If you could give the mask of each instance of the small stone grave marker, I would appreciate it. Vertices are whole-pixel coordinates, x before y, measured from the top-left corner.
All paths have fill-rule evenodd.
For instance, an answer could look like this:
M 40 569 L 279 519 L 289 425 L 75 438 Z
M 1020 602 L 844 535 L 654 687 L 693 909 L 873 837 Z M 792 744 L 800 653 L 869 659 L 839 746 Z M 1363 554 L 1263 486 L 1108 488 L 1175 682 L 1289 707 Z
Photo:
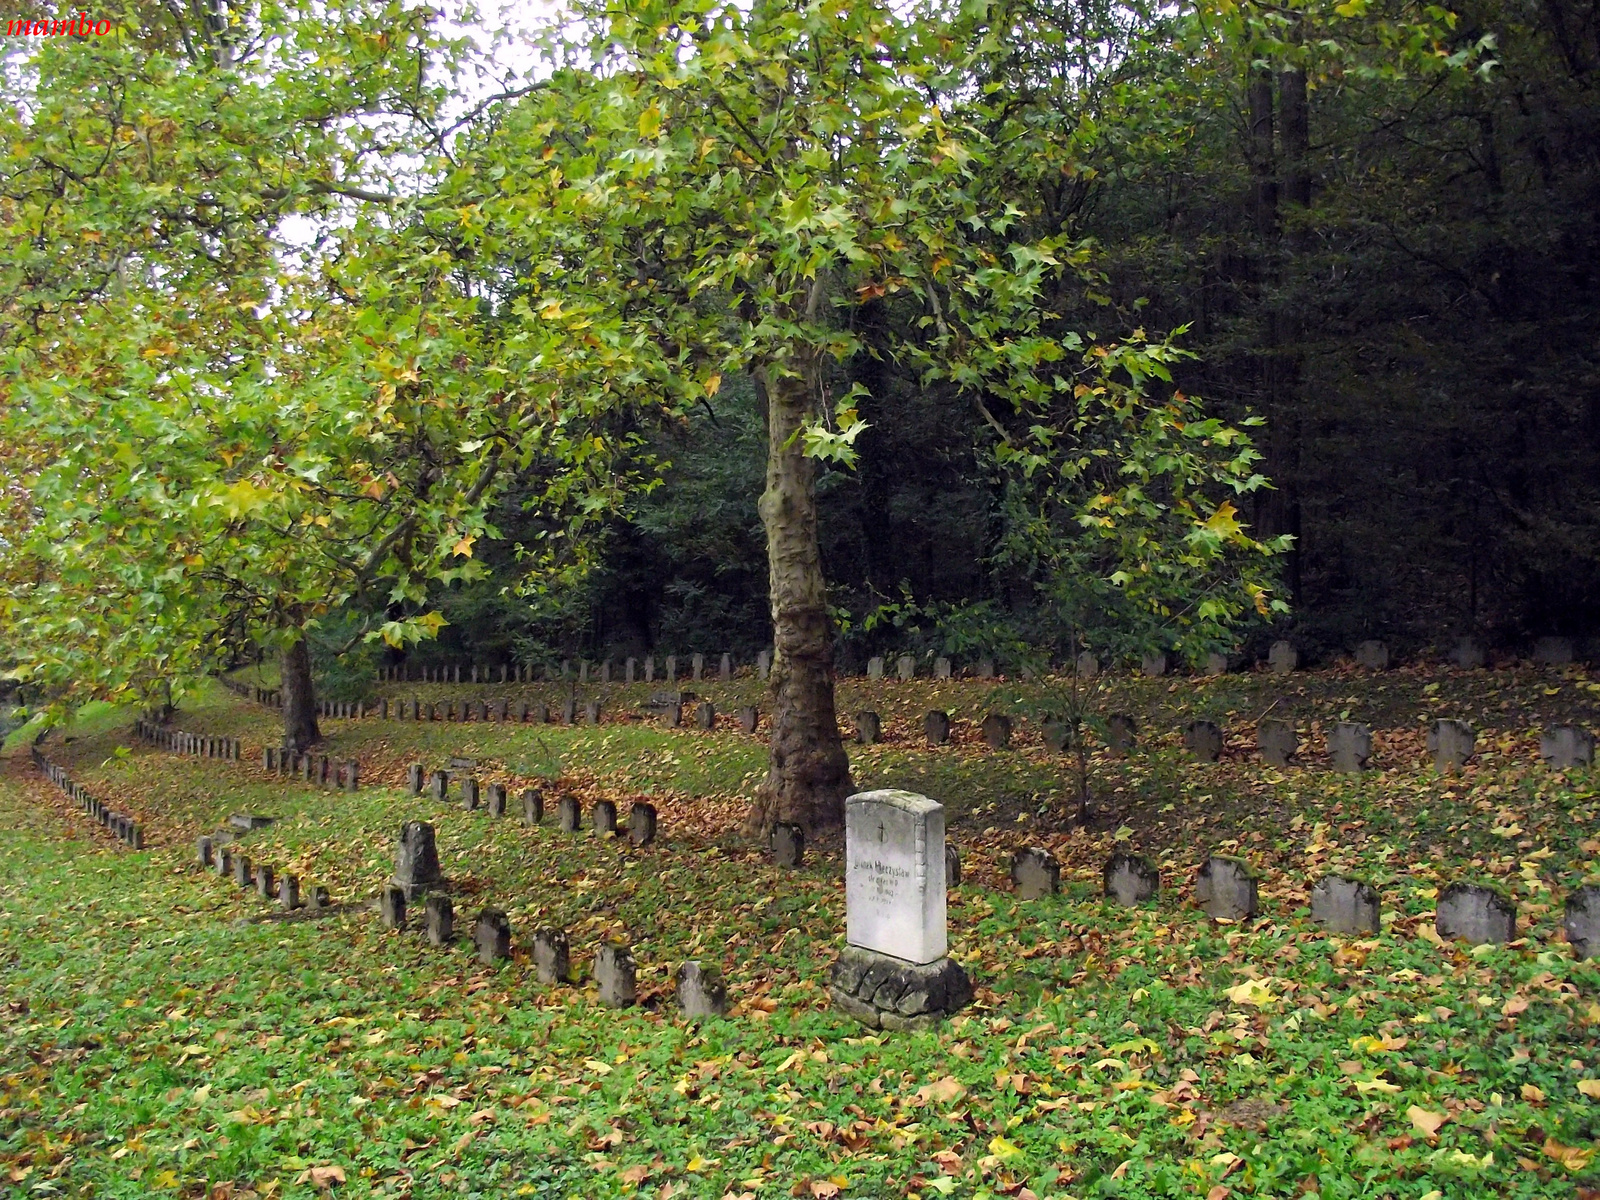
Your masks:
M 602 708 L 600 700 L 590 700 L 585 707 L 586 723 L 591 726 L 595 726 L 600 723 Z
M 1356 646 L 1355 657 L 1358 666 L 1371 671 L 1386 671 L 1390 665 L 1391 656 L 1388 646 L 1382 641 L 1369 639 L 1363 641 Z
M 1041 898 L 1059 892 L 1060 866 L 1054 855 L 1047 849 L 1040 847 L 1028 847 L 1016 852 L 1011 865 L 1010 875 L 1018 897 L 1025 900 Z
M 772 655 L 770 650 L 763 650 L 758 654 L 756 662 L 758 675 L 763 681 L 767 679 L 770 673 L 772 662 Z
M 431 772 L 429 784 L 431 796 L 435 801 L 442 802 L 448 799 L 449 773 L 442 770 Z
M 253 879 L 252 863 L 250 857 L 240 854 L 233 859 L 233 875 L 234 883 L 242 890 L 252 887 Z
M 726 681 L 731 679 L 733 674 L 733 668 L 732 657 L 730 653 L 724 652 L 721 656 L 719 662 L 719 676 L 721 680 Z
M 759 709 L 755 706 L 744 706 L 739 711 L 739 722 L 742 732 L 748 735 L 753 735 L 756 731 L 759 719 Z
M 1487 656 L 1482 646 L 1472 638 L 1463 638 L 1458 641 L 1449 653 L 1449 660 L 1456 668 L 1467 670 L 1480 669 L 1486 665 Z
M 803 827 L 795 824 L 779 823 L 774 827 L 771 837 L 772 852 L 775 865 L 792 869 L 800 867 L 803 861 L 805 840 Z
M 1564 930 L 1576 958 L 1582 960 L 1600 957 L 1600 885 L 1590 884 L 1574 890 L 1567 898 L 1564 910 Z
M 563 703 L 561 715 L 561 723 L 566 726 L 572 726 L 576 724 L 577 714 L 577 702 L 575 697 L 569 695 Z
M 216 874 L 220 877 L 226 877 L 230 875 L 232 870 L 232 853 L 226 846 L 216 847 L 213 853 L 212 861 Z
M 501 818 L 505 816 L 507 803 L 507 790 L 504 784 L 498 783 L 488 785 L 487 794 L 487 804 L 488 812 L 491 817 Z
M 408 791 L 414 796 L 421 795 L 424 787 L 424 771 L 422 765 L 414 763 L 408 767 L 407 782 Z
M 213 850 L 213 839 L 209 836 L 200 836 L 197 840 L 197 855 L 199 864 L 203 867 L 210 867 Z
M 380 917 L 384 927 L 396 930 L 405 930 L 407 899 L 405 891 L 397 885 L 389 884 L 384 887 L 380 897 Z
M 1435 722 L 1428 732 L 1426 740 L 1428 751 L 1433 755 L 1435 768 L 1440 774 L 1458 770 L 1474 755 L 1476 747 L 1476 736 L 1473 727 L 1467 722 L 1454 719 L 1442 719 Z
M 540 983 L 547 985 L 563 984 L 570 978 L 570 954 L 568 937 L 564 930 L 547 926 L 537 929 L 534 935 L 532 954 L 536 977 Z
M 710 701 L 703 701 L 698 706 L 696 712 L 696 720 L 698 728 L 702 730 L 711 730 L 715 727 L 716 713 L 715 705 Z
M 954 888 L 960 885 L 962 876 L 960 855 L 956 846 L 947 840 L 945 847 L 945 872 L 947 889 Z
M 657 812 L 653 805 L 643 802 L 636 802 L 629 809 L 629 833 L 631 844 L 635 847 L 642 847 L 650 844 L 655 840 L 657 827 Z
M 867 745 L 877 744 L 881 739 L 881 723 L 877 713 L 868 710 L 864 710 L 855 714 L 856 740 L 858 744 Z
M 1332 932 L 1344 936 L 1365 936 L 1378 934 L 1380 927 L 1380 897 L 1372 886 L 1362 881 L 1337 875 L 1326 875 L 1311 888 L 1310 903 L 1312 920 Z
M 1289 674 L 1296 670 L 1299 664 L 1299 653 L 1291 642 L 1281 639 L 1272 643 L 1268 656 L 1268 663 L 1272 673 L 1282 675 Z
M 1540 756 L 1552 769 L 1563 770 L 1592 765 L 1594 757 L 1594 737 L 1588 730 L 1572 726 L 1562 726 L 1549 729 L 1540 734 Z
M 1229 672 L 1229 659 L 1227 655 L 1219 652 L 1213 652 L 1207 655 L 1204 664 L 1204 673 L 1208 676 L 1220 676 Z
M 1079 653 L 1074 662 L 1075 672 L 1078 677 L 1085 680 L 1092 679 L 1098 675 L 1100 668 L 1099 659 L 1091 652 L 1086 650 Z
M 1239 859 L 1212 854 L 1201 867 L 1195 887 L 1195 902 L 1214 919 L 1240 921 L 1253 917 L 1258 909 L 1258 884 L 1247 865 Z
M 269 864 L 259 864 L 256 869 L 256 876 L 255 881 L 258 894 L 264 899 L 271 900 L 276 893 L 274 868 Z
M 1067 722 L 1055 716 L 1046 716 L 1042 726 L 1042 738 L 1046 747 L 1053 752 L 1060 753 L 1065 751 L 1071 740 L 1071 729 Z
M 511 948 L 511 932 L 509 919 L 505 911 L 486 907 L 477 917 L 474 927 L 474 941 L 479 961 L 487 966 L 510 956 Z
M 631 1006 L 636 1000 L 636 967 L 630 948 L 623 943 L 609 942 L 600 946 L 596 954 L 594 973 L 601 1003 L 609 1007 L 622 1008 Z
M 559 823 L 561 831 L 567 833 L 576 833 L 580 831 L 582 818 L 578 799 L 571 795 L 563 795 L 560 799 L 558 807 L 559 813 Z
M 1473 945 L 1506 943 L 1515 937 L 1515 906 L 1505 895 L 1491 887 L 1459 881 L 1446 886 L 1437 899 L 1435 928 L 1439 936 L 1446 940 L 1462 939 Z
M 452 942 L 454 934 L 453 904 L 451 898 L 440 893 L 427 896 L 425 908 L 425 938 L 429 944 L 438 947 L 448 946 Z
M 952 671 L 950 658 L 945 657 L 937 657 L 934 664 L 933 675 L 934 679 L 945 680 L 951 678 Z
M 1137 740 L 1137 723 L 1131 715 L 1118 713 L 1110 716 L 1108 720 L 1108 744 L 1110 752 L 1115 756 L 1120 757 L 1127 755 L 1135 748 Z
M 927 713 L 924 722 L 925 737 L 930 745 L 943 745 L 948 742 L 950 733 L 950 719 L 947 713 L 939 710 L 932 710 Z
M 1277 768 L 1287 768 L 1298 752 L 1299 744 L 1298 736 L 1293 726 L 1284 720 L 1269 718 L 1257 722 L 1257 737 L 1258 749 L 1264 761 Z
M 1365 724 L 1353 722 L 1339 722 L 1328 735 L 1328 750 L 1335 769 L 1344 772 L 1356 773 L 1367 769 L 1372 755 L 1372 738 L 1370 730 Z
M 461 780 L 461 805 L 468 811 L 474 811 L 479 807 L 480 797 L 480 788 L 478 780 L 473 777 L 468 777 Z
M 986 657 L 979 659 L 974 669 L 977 678 L 985 681 L 992 680 L 995 675 L 995 666 L 993 658 Z
M 1159 872 L 1151 862 L 1142 856 L 1126 852 L 1116 852 L 1107 862 L 1103 870 L 1103 895 L 1125 906 L 1134 906 L 1153 898 L 1159 890 Z
M 521 805 L 522 819 L 525 824 L 538 824 L 542 822 L 543 814 L 543 797 L 541 792 L 533 787 L 525 790 L 521 793 Z
M 1218 723 L 1208 720 L 1193 720 L 1184 728 L 1183 745 L 1200 763 L 1214 763 L 1218 761 L 1223 747 L 1223 735 Z
M 285 874 L 278 880 L 278 900 L 280 907 L 286 911 L 293 911 L 300 907 L 299 888 L 299 882 L 297 876 L 290 874 Z
M 907 681 L 913 679 L 916 673 L 916 660 L 914 656 L 908 655 L 901 655 L 897 660 L 897 670 L 898 678 L 902 681 Z
M 1533 660 L 1536 664 L 1550 666 L 1559 666 L 1571 664 L 1574 658 L 1573 640 L 1563 637 L 1548 636 L 1537 639 L 1533 652 Z
M 986 744 L 992 749 L 1001 750 L 1008 748 L 1012 732 L 1011 721 L 1006 714 L 991 712 L 985 718 L 982 724 L 982 735 Z
M 867 678 L 873 681 L 882 680 L 884 670 L 884 660 L 882 656 L 869 657 L 867 668 Z
M 594 835 L 601 837 L 614 837 L 617 833 L 617 812 L 615 803 L 608 800 L 596 801 L 591 810 L 591 828 Z
M 702 965 L 698 960 L 690 960 L 681 964 L 676 974 L 677 995 L 679 1004 L 685 1016 L 692 1019 L 726 1016 L 728 1004 L 726 987 L 716 966 Z
M 1167 655 L 1162 651 L 1144 656 L 1141 662 L 1142 673 L 1147 677 L 1156 678 L 1164 676 L 1167 672 L 1169 663 Z

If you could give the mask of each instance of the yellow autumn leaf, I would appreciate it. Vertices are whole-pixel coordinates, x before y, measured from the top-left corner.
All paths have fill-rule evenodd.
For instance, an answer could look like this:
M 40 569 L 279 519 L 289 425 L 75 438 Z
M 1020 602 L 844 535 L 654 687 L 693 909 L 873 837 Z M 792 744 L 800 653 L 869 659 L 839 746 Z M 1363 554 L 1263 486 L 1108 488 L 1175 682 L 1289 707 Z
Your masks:
M 1022 1156 L 1023 1152 L 1018 1146 L 1003 1137 L 996 1135 L 988 1145 L 989 1152 L 1003 1161 Z
M 1226 539 L 1237 536 L 1243 527 L 1237 519 L 1237 510 L 1230 502 L 1224 501 L 1202 525 L 1205 529 Z
M 1521 1097 L 1525 1100 L 1535 1103 L 1543 1103 L 1547 1097 L 1541 1088 L 1531 1084 L 1522 1084 L 1520 1090 Z
M 1401 1090 L 1399 1086 L 1382 1079 L 1373 1079 L 1369 1080 L 1353 1080 L 1354 1085 L 1359 1092 L 1364 1095 L 1370 1092 L 1395 1093 Z
M 704 381 L 704 386 L 707 396 L 712 396 L 716 394 L 720 388 L 721 380 L 721 374 L 712 374 Z
M 468 534 L 455 543 L 452 551 L 454 555 L 471 558 L 473 553 L 473 546 L 476 539 L 476 535 Z
M 1547 1138 L 1542 1148 L 1545 1155 L 1558 1163 L 1569 1172 L 1575 1173 L 1584 1170 L 1594 1156 L 1594 1147 L 1582 1148 L 1566 1146 L 1558 1142 L 1553 1138 Z
M 653 104 L 641 112 L 638 121 L 638 127 L 640 135 L 645 138 L 655 138 L 660 132 L 662 121 L 662 115 L 658 106 Z
M 964 1086 L 952 1076 L 946 1076 L 917 1090 L 917 1095 L 923 1102 L 934 1101 L 947 1104 L 955 1102 L 966 1092 Z
M 1227 990 L 1226 994 L 1230 1002 L 1237 1005 L 1259 1006 L 1274 1002 L 1278 997 L 1273 994 L 1267 984 L 1271 981 L 1247 980 Z
M 1436 1113 L 1414 1105 L 1407 1109 L 1407 1114 L 1413 1126 L 1426 1137 L 1431 1138 L 1435 1137 L 1439 1128 L 1450 1119 L 1447 1113 Z
M 1600 1079 L 1586 1079 L 1578 1081 L 1577 1088 L 1580 1093 L 1591 1099 L 1600 1100 Z

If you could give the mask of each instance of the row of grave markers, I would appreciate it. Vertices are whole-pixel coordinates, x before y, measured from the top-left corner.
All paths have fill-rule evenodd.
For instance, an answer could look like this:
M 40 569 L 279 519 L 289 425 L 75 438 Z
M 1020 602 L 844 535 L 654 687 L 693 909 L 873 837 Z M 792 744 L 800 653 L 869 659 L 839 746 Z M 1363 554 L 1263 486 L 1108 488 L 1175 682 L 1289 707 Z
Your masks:
M 414 796 L 429 795 L 439 803 L 457 803 L 469 812 L 484 808 L 491 817 L 507 816 L 509 797 L 506 785 L 492 782 L 484 789 L 476 777 L 460 774 L 456 792 L 451 792 L 458 773 L 476 765 L 462 760 L 453 760 L 452 768 L 426 772 L 421 763 L 410 764 L 407 771 L 407 791 Z M 657 811 L 654 805 L 640 801 L 630 805 L 626 833 L 635 848 L 653 843 L 657 833 Z M 602 799 L 591 806 L 588 823 L 596 836 L 622 836 L 615 802 Z M 539 788 L 526 788 L 520 794 L 518 800 L 522 822 L 529 825 L 541 824 L 545 816 L 544 794 Z M 563 832 L 578 834 L 584 826 L 584 816 L 577 797 L 565 795 L 558 800 L 558 824 Z M 432 842 L 432 828 L 428 827 L 426 836 Z
M 355 792 L 360 789 L 361 768 L 359 760 L 336 760 L 325 754 L 315 754 L 293 751 L 287 748 L 267 747 L 263 749 L 263 767 L 268 773 L 297 778 L 330 790 Z
M 219 877 L 232 879 L 241 890 L 254 890 L 264 899 L 275 902 L 287 913 L 298 909 L 323 910 L 332 906 L 327 887 L 313 885 L 302 899 L 299 877 L 288 873 L 278 875 L 271 864 L 253 863 L 249 856 L 234 851 L 230 844 L 220 841 L 212 835 L 203 835 L 196 840 L 197 860 L 202 869 L 212 869 Z
M 143 850 L 145 846 L 143 828 L 130 816 L 116 811 L 104 802 L 94 797 L 84 788 L 73 780 L 64 768 L 52 762 L 36 746 L 31 748 L 31 760 L 46 778 L 121 842 L 133 850 Z
M 475 683 L 521 683 L 567 681 L 575 678 L 579 683 L 654 682 L 657 678 L 655 656 L 642 658 L 627 657 L 619 669 L 610 658 L 595 663 L 580 658 L 575 667 L 571 659 L 563 660 L 558 668 L 502 663 L 494 667 L 471 664 L 404 664 L 380 667 L 377 676 L 382 682 Z M 686 665 L 688 679 L 698 682 L 708 678 L 708 656 L 697 653 L 688 657 L 687 664 L 681 664 L 677 655 L 664 656 L 661 678 L 666 682 L 676 682 L 680 677 L 680 666 Z M 737 668 L 732 654 L 723 653 L 715 671 L 720 680 L 732 680 Z M 755 672 L 764 680 L 770 672 L 771 652 L 763 650 L 754 663 Z
M 144 742 L 173 753 L 234 761 L 240 761 L 242 746 L 238 739 L 223 737 L 192 734 L 180 730 L 170 729 L 144 719 L 139 719 L 134 726 L 134 735 Z
M 1437 897 L 1435 927 L 1442 940 L 1464 940 L 1472 944 L 1504 944 L 1516 937 L 1516 906 L 1502 891 L 1481 884 L 1459 881 L 1448 884 Z M 1311 920 L 1337 934 L 1348 936 L 1376 935 L 1380 930 L 1381 897 L 1375 888 L 1361 880 L 1329 874 L 1310 887 Z M 1212 853 L 1202 865 L 1194 881 L 1195 904 L 1215 919 L 1241 921 L 1254 918 L 1259 910 L 1258 883 L 1246 863 L 1235 858 Z M 1147 858 L 1120 851 L 1108 860 L 1103 870 L 1103 896 L 1131 907 L 1155 898 L 1160 888 L 1160 872 Z M 1600 957 L 1600 885 L 1590 884 L 1571 891 L 1565 904 L 1564 927 L 1577 959 Z M 1015 854 L 1009 872 L 1019 898 L 1034 899 L 1059 892 L 1060 865 L 1048 849 L 1030 846 Z

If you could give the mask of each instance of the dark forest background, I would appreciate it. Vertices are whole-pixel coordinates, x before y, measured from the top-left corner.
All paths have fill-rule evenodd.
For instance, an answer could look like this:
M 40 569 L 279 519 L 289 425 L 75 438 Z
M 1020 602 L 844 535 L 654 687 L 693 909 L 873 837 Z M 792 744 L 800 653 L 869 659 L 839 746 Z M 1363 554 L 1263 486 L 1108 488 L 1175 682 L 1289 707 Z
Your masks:
M 1576 0 L 1468 4 L 1454 34 L 1478 70 L 1404 73 L 1363 65 L 1360 46 L 1309 70 L 1279 56 L 1226 55 L 1120 8 L 1040 11 L 1040 39 L 994 67 L 998 82 L 1049 78 L 1086 44 L 1113 45 L 1122 65 L 1062 104 L 1074 165 L 1053 179 L 1019 178 L 1016 202 L 1048 231 L 1091 239 L 1100 286 L 1063 297 L 1063 322 L 1105 334 L 1186 327 L 1180 343 L 1195 355 L 1178 380 L 1225 418 L 1265 417 L 1257 436 L 1274 489 L 1258 493 L 1247 514 L 1258 535 L 1294 534 L 1281 579 L 1294 615 L 1251 641 L 1289 633 L 1314 660 L 1379 635 L 1403 655 L 1466 635 L 1512 650 L 1541 635 L 1566 634 L 1593 655 L 1600 603 L 1600 7 Z M 843 372 L 868 388 L 858 466 L 823 477 L 822 538 L 846 666 L 882 650 L 968 652 L 1000 625 L 1027 634 L 1037 595 L 1027 579 L 995 557 L 1009 518 L 1003 480 L 990 466 L 994 434 L 968 399 L 926 388 L 890 359 L 864 357 Z M 649 431 L 654 450 L 672 463 L 668 482 L 609 533 L 601 566 L 580 593 L 531 603 L 498 580 L 443 597 L 451 625 L 429 655 L 734 651 L 749 654 L 769 642 L 763 542 L 755 505 L 762 486 L 763 417 L 752 385 L 731 381 L 686 425 Z M 514 499 L 498 517 L 508 541 L 486 552 L 510 569 L 514 542 L 532 532 Z M 911 317 L 880 300 L 858 310 L 865 331 Z

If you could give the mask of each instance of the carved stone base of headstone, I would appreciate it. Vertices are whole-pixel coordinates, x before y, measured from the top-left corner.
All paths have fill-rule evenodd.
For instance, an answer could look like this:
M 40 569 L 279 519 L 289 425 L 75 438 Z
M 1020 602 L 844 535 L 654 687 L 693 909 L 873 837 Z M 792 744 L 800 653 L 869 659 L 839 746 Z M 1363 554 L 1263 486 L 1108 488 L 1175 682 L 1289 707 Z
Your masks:
M 405 891 L 397 885 L 391 884 L 385 886 L 381 894 L 379 907 L 381 920 L 385 928 L 397 930 L 404 930 L 406 922 L 407 897 Z
M 961 863 L 959 852 L 954 844 L 947 842 L 945 848 L 945 859 L 946 885 L 947 889 L 959 886 L 961 882 Z
M 921 965 L 858 947 L 847 946 L 831 969 L 828 991 L 836 1008 L 868 1027 L 892 1030 L 918 1030 L 931 1028 L 965 1007 L 973 998 L 972 984 L 964 969 L 949 956 Z
M 624 1008 L 633 1005 L 637 999 L 635 962 L 629 947 L 619 943 L 605 943 L 598 949 L 595 960 L 594 973 L 601 1003 L 609 1007 Z
M 948 742 L 950 731 L 950 719 L 947 713 L 938 710 L 934 710 L 927 713 L 924 720 L 924 730 L 926 739 L 930 745 L 943 745 Z
M 1428 732 L 1426 741 L 1429 753 L 1433 755 L 1436 770 L 1442 773 L 1458 770 L 1475 754 L 1476 735 L 1473 727 L 1468 722 L 1452 719 L 1443 719 L 1435 722 Z
M 1480 669 L 1486 665 L 1487 656 L 1482 646 L 1473 639 L 1468 638 L 1458 641 L 1449 653 L 1449 661 L 1459 669 Z
M 1540 755 L 1552 769 L 1562 770 L 1593 765 L 1595 737 L 1586 730 L 1571 726 L 1551 728 L 1540 735 Z
M 1372 754 L 1372 738 L 1369 728 L 1363 724 L 1352 722 L 1339 722 L 1328 735 L 1328 751 L 1334 767 L 1338 771 L 1355 773 L 1367 770 Z
M 1258 748 L 1264 761 L 1274 767 L 1285 768 L 1290 765 L 1299 749 L 1299 739 L 1294 727 L 1286 721 L 1274 719 L 1266 719 L 1258 722 L 1257 733 Z
M 522 819 L 525 824 L 538 824 L 542 822 L 543 814 L 543 794 L 536 789 L 525 789 L 521 795 L 521 805 Z
M 1196 881 L 1195 892 L 1196 903 L 1214 919 L 1241 921 L 1253 917 L 1258 909 L 1258 884 L 1243 860 L 1212 854 L 1202 866 Z
M 754 706 L 744 706 L 739 711 L 739 722 L 741 731 L 748 735 L 753 735 L 756 731 L 759 719 L 759 710 Z
M 509 958 L 511 950 L 511 933 L 509 919 L 504 911 L 492 908 L 483 910 L 476 919 L 474 926 L 474 941 L 479 961 L 486 965 L 493 965 L 497 960 Z
M 703 965 L 697 960 L 689 960 L 680 965 L 676 973 L 677 998 L 684 1016 L 693 1019 L 701 1019 L 725 1016 L 728 1010 L 727 988 L 715 966 Z
M 1355 660 L 1360 667 L 1373 671 L 1384 671 L 1389 668 L 1391 657 L 1388 646 L 1380 640 L 1365 640 L 1358 644 L 1355 651 Z
M 1564 929 L 1576 959 L 1600 958 L 1600 885 L 1591 884 L 1577 889 L 1567 897 L 1564 914 Z
M 1378 892 L 1366 882 L 1330 874 L 1318 881 L 1310 890 L 1311 919 L 1333 933 L 1345 936 L 1376 935 L 1380 930 L 1381 902 Z
M 571 795 L 561 796 L 558 804 L 559 826 L 563 833 L 576 833 L 580 831 L 582 824 L 581 808 L 577 798 Z
M 877 713 L 870 711 L 862 711 L 855 714 L 856 740 L 858 744 L 867 745 L 877 744 L 881 739 L 881 723 Z
M 631 844 L 637 848 L 651 844 L 655 840 L 657 828 L 657 811 L 653 805 L 642 802 L 636 802 L 630 807 L 628 827 Z
M 1001 750 L 1009 747 L 1012 730 L 1010 718 L 1003 713 L 989 713 L 982 723 L 982 735 L 986 744 L 992 749 Z
M 425 937 L 429 944 L 442 947 L 450 944 L 454 936 L 454 926 L 453 903 L 449 897 L 435 894 L 427 897 L 425 909 Z
M 408 900 L 440 884 L 441 880 L 434 830 L 427 822 L 408 822 L 403 826 L 397 847 L 394 885 L 400 888 Z
M 1158 869 L 1144 857 L 1124 852 L 1113 854 L 1103 869 L 1103 895 L 1125 906 L 1133 906 L 1152 899 L 1158 893 L 1160 878 Z
M 595 803 L 591 810 L 591 829 L 594 835 L 600 837 L 614 837 L 617 832 L 617 812 L 615 802 L 603 800 Z
M 1574 649 L 1572 640 L 1564 637 L 1543 637 L 1536 640 L 1533 652 L 1533 660 L 1536 664 L 1554 666 L 1568 665 L 1574 661 Z
M 1492 887 L 1462 882 L 1449 884 L 1440 894 L 1436 906 L 1436 932 L 1445 940 L 1462 939 L 1474 945 L 1506 943 L 1515 937 L 1515 905 L 1504 895 Z
M 1293 644 L 1284 639 L 1273 642 L 1268 655 L 1268 664 L 1274 674 L 1289 674 L 1296 670 L 1299 664 L 1299 654 Z
M 1120 757 L 1132 752 L 1137 742 L 1137 724 L 1132 716 L 1125 714 L 1112 714 L 1108 719 L 1108 747 L 1112 754 Z
M 1049 850 L 1038 847 L 1028 847 L 1017 852 L 1013 859 L 1010 870 L 1010 876 L 1019 899 L 1034 899 L 1059 892 L 1060 864 Z
M 570 976 L 570 954 L 568 936 L 563 930 L 553 927 L 542 927 L 534 933 L 532 953 L 536 977 L 540 983 L 551 985 L 567 983 Z
M 1197 720 L 1189 723 L 1185 728 L 1183 736 L 1183 745 L 1199 762 L 1214 763 L 1218 761 L 1223 747 L 1223 736 L 1220 727 L 1214 722 L 1207 720 Z
M 786 868 L 798 868 L 803 862 L 805 838 L 803 829 L 800 825 L 780 823 L 774 827 L 771 839 L 772 853 L 775 865 Z

